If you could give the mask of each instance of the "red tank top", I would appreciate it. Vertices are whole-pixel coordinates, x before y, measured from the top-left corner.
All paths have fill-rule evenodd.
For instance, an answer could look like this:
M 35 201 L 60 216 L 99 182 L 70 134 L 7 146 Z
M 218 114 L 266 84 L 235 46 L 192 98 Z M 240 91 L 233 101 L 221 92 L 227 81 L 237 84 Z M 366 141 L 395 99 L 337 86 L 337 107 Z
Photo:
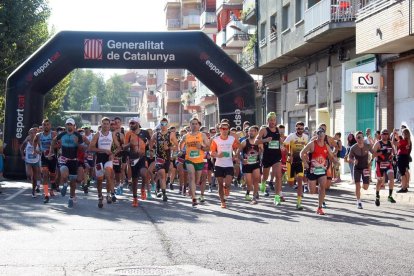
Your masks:
M 399 140 L 399 141 L 397 154 L 400 155 L 408 155 L 409 153 L 409 149 L 408 140 L 402 139 Z
M 326 145 L 320 146 L 318 145 L 317 141 L 314 141 L 314 151 L 312 152 L 311 165 L 311 169 L 318 168 L 326 168 L 327 163 L 328 153 Z

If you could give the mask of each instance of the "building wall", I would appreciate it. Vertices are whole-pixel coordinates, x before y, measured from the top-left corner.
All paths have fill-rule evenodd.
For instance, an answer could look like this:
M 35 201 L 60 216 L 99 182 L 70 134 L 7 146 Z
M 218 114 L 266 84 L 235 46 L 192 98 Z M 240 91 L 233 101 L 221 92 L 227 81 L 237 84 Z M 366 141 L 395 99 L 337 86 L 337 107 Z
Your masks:
M 414 103 L 414 85 L 413 81 L 414 71 L 414 59 L 398 62 L 394 64 L 394 95 L 395 109 L 393 127 L 398 128 L 403 122 L 412 132 L 414 129 L 414 115 L 413 111 Z

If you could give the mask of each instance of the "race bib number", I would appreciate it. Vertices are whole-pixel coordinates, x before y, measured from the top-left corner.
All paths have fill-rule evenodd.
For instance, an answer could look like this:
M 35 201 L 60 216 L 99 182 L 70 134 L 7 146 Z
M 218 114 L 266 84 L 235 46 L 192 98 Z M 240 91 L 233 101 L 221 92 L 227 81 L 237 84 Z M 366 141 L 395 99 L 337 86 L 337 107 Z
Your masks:
M 157 158 L 156 160 L 156 164 L 161 165 L 165 164 L 165 160 L 161 158 Z
M 253 164 L 257 163 L 257 155 L 252 155 L 247 158 L 247 163 L 249 164 Z
M 279 149 L 280 147 L 280 142 L 276 140 L 274 141 L 270 141 L 269 144 L 269 149 Z
M 185 162 L 184 158 L 178 157 L 177 159 L 177 163 L 184 164 L 184 160 Z
M 223 156 L 224 157 L 229 158 L 227 157 L 231 157 L 231 153 L 229 152 L 222 152 Z
M 364 169 L 363 172 L 363 176 L 366 177 L 370 177 L 371 174 L 370 169 Z
M 200 157 L 200 151 L 198 150 L 191 150 L 189 154 L 190 158 L 196 158 Z
M 59 164 L 66 164 L 67 160 L 67 158 L 63 156 L 60 156 L 58 160 Z
M 321 175 L 326 174 L 326 169 L 323 167 L 315 167 L 314 170 L 313 174 L 314 173 L 316 175 Z
M 87 160 L 92 161 L 93 161 L 94 158 L 93 153 L 88 153 L 87 156 Z
M 114 158 L 113 161 L 113 165 L 118 166 L 120 165 L 120 159 L 118 158 Z
M 380 169 L 388 169 L 390 165 L 390 162 L 380 162 Z

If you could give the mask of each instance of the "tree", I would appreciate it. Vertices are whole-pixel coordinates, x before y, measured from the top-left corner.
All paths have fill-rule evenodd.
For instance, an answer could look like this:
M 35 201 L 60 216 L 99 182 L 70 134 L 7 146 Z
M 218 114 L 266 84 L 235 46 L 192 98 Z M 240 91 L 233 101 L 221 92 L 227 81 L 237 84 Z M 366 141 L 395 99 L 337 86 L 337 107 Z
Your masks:
M 125 82 L 120 75 L 113 75 L 106 83 L 106 103 L 105 107 L 106 111 L 126 111 L 128 104 L 128 97 L 130 89 L 130 84 Z
M 44 104 L 45 110 L 44 117 L 49 119 L 52 123 L 53 126 L 59 125 L 63 125 L 64 121 L 63 106 L 62 104 L 66 95 L 67 90 L 72 77 L 73 73 L 68 75 L 53 88 L 50 92 L 46 94 Z
M 26 59 L 44 43 L 49 37 L 47 25 L 47 21 L 50 15 L 50 11 L 47 0 L 2 0 L 0 3 L 0 89 L 0 121 L 4 121 L 4 100 L 6 79 L 17 67 L 21 63 Z

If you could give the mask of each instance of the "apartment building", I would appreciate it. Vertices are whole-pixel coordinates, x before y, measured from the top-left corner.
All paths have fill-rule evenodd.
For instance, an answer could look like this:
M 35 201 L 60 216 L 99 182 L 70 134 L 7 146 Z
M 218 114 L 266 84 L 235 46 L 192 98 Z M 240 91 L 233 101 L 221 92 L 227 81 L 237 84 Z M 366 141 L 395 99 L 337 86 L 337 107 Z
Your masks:
M 411 111 L 414 103 L 414 85 L 412 81 L 414 74 L 414 24 L 413 22 L 414 4 L 412 0 L 404 0 L 400 1 L 390 0 L 372 0 L 363 2 L 356 19 L 356 50 L 357 54 L 373 54 L 378 57 L 377 65 L 379 74 L 381 78 L 382 88 L 379 94 L 386 98 L 386 104 L 381 104 L 378 113 L 379 120 L 382 120 L 382 126 L 390 129 L 405 124 L 412 132 L 414 128 L 414 116 Z

